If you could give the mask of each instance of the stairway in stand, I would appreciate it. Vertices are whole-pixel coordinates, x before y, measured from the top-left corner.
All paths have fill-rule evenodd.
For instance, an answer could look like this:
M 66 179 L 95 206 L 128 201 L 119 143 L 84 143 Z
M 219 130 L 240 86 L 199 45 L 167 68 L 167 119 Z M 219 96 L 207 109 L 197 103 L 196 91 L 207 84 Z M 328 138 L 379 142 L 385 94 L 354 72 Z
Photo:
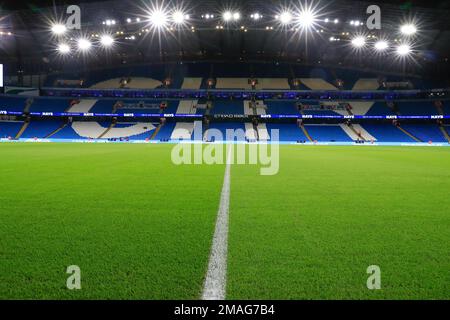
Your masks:
M 162 123 L 160 123 L 153 132 L 149 139 L 152 140 L 154 140 L 157 135 L 161 129 L 164 124 Z
M 20 138 L 29 125 L 30 121 L 31 120 L 26 120 L 22 126 L 20 130 L 15 137 L 15 139 L 20 139 Z
M 400 126 L 401 125 L 396 125 L 396 127 L 411 138 L 417 142 L 423 142 L 423 141 L 416 137 L 412 134 Z
M 441 125 L 439 127 L 442 133 L 448 142 L 450 143 L 450 136 L 445 126 Z
M 302 124 L 300 124 L 299 127 L 303 132 L 304 134 L 310 142 L 313 142 L 313 140 L 309 133 L 306 129 L 304 125 Z
M 52 136 L 56 134 L 68 125 L 65 123 L 64 122 L 61 126 L 46 136 L 45 135 L 45 139 L 51 138 Z
M 111 125 L 96 139 L 100 139 L 104 137 L 112 128 L 114 128 L 116 123 L 111 123 Z

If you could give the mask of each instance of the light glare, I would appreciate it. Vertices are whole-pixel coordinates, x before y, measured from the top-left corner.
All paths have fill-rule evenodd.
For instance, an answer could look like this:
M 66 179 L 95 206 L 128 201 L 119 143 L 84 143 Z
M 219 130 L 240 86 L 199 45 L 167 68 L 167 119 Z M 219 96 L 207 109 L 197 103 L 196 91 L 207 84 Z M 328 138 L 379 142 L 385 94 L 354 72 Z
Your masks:
M 107 47 L 111 46 L 114 42 L 114 40 L 111 36 L 107 35 L 103 35 L 100 40 L 100 41 L 103 46 Z
M 59 44 L 58 49 L 59 52 L 63 54 L 66 54 L 70 52 L 70 46 L 68 44 L 62 43 L 63 44 Z
M 352 42 L 353 46 L 357 48 L 362 48 L 366 43 L 366 41 L 364 37 L 360 36 L 357 37 L 352 40 Z
M 386 50 L 389 46 L 389 44 L 385 41 L 382 40 L 377 42 L 376 41 L 375 46 L 376 50 L 381 51 L 382 51 Z
M 152 25 L 153 26 L 157 28 L 161 28 L 165 26 L 167 24 L 168 20 L 167 14 L 163 11 L 158 9 L 151 12 L 150 17 L 150 21 Z
M 280 14 L 279 19 L 280 20 L 282 24 L 288 24 L 292 21 L 292 17 L 291 13 L 287 12 L 284 12 Z
M 233 15 L 232 14 L 230 11 L 226 11 L 223 15 L 223 20 L 225 21 L 229 21 L 231 20 Z
M 298 20 L 299 25 L 304 28 L 309 28 L 314 25 L 315 20 L 316 22 L 316 17 L 314 13 L 312 11 L 308 10 L 304 10 L 299 13 Z
M 397 53 L 401 56 L 405 56 L 409 54 L 410 52 L 411 54 L 411 48 L 410 46 L 406 44 L 403 44 L 397 47 Z
M 53 25 L 51 29 L 54 34 L 59 35 L 63 34 L 65 33 L 67 29 L 65 25 L 61 24 L 57 24 Z
M 409 36 L 415 34 L 417 32 L 417 28 L 414 25 L 410 24 L 406 24 L 401 27 L 401 32 L 404 34 Z
M 86 51 L 90 49 L 91 45 L 92 45 L 90 41 L 86 39 L 79 39 L 78 42 L 78 48 L 83 51 Z
M 179 11 L 177 11 L 173 13 L 172 18 L 173 22 L 177 24 L 181 24 L 184 23 L 186 16 L 183 12 Z

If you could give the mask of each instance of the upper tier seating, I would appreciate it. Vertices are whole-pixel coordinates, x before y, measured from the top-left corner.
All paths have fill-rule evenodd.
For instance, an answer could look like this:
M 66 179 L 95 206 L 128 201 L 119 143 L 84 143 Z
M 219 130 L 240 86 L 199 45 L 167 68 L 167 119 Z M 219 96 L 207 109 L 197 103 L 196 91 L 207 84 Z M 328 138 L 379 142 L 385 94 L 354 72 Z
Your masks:
M 216 100 L 215 102 L 214 100 L 212 112 L 214 114 L 244 114 L 244 108 L 243 101 L 229 101 L 231 100 L 224 101 L 220 100 Z
M 249 83 L 248 78 L 217 78 L 216 81 L 216 86 L 214 86 L 218 89 L 244 89 L 251 90 L 253 86 Z
M 371 116 L 390 115 L 395 115 L 395 112 L 390 108 L 389 108 L 385 102 L 375 102 L 367 112 L 366 115 Z
M 133 89 L 154 89 L 162 86 L 162 82 L 151 78 L 136 77 L 132 77 L 126 80 L 126 84 L 123 80 L 123 78 L 118 78 L 110 79 L 105 81 L 99 82 L 91 86 L 92 89 L 116 89 L 120 88 Z
M 31 105 L 30 110 L 32 112 L 64 112 L 70 108 L 70 99 L 62 99 L 42 98 L 36 98 Z
M 184 77 L 183 83 L 181 88 L 184 89 L 191 89 L 193 90 L 200 89 L 202 84 L 203 79 L 200 77 L 194 78 L 186 77 L 185 79 Z
M 284 90 L 289 90 L 290 88 L 289 82 L 287 78 L 258 78 L 258 84 L 256 85 L 256 89 L 264 89 L 271 90 L 269 89 Z
M 435 115 L 438 113 L 436 109 L 431 102 L 422 102 L 418 101 L 420 102 L 400 102 L 396 103 L 401 115 Z
M 18 96 L 17 97 L 11 96 L 1 96 L 0 99 L 0 110 L 7 111 L 17 111 L 21 112 L 25 109 L 26 103 L 27 98 L 22 97 Z
M 298 115 L 300 114 L 296 106 L 296 102 L 292 101 L 285 101 L 269 100 L 265 100 L 264 102 L 267 107 L 267 111 L 265 111 L 269 114 L 292 115 Z

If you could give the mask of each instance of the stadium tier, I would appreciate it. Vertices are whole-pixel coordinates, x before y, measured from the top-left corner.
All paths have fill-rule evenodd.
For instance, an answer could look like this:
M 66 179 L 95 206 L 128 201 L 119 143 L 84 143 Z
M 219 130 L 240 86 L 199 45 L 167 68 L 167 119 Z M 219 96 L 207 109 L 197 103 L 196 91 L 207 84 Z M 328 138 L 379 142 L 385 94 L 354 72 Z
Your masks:
M 120 122 L 74 121 L 69 123 L 58 120 L 48 120 L 32 119 L 27 122 L 15 121 L 0 121 L 0 138 L 5 139 L 42 139 L 93 140 L 112 140 L 117 139 L 139 141 L 155 141 L 162 142 L 184 140 L 223 141 L 278 141 L 273 138 L 275 129 L 280 142 L 298 143 L 317 142 L 364 142 L 401 143 L 427 142 L 442 143 L 448 143 L 447 137 L 445 133 L 448 127 L 430 123 L 424 124 L 417 124 L 403 123 L 399 125 L 384 122 L 379 124 L 373 122 L 349 125 L 345 124 L 306 124 L 302 125 L 297 123 L 260 123 L 256 126 L 248 122 L 212 122 L 203 125 L 201 121 L 191 122 L 168 122 L 161 124 L 154 122 Z
M 389 74 L 346 69 L 338 67 L 330 68 L 310 67 L 285 64 L 253 63 L 240 64 L 228 63 L 201 63 L 167 64 L 158 64 L 132 67 L 126 66 L 104 70 L 78 71 L 49 75 L 45 83 L 45 87 L 72 87 L 98 89 L 158 89 L 162 88 L 175 89 L 204 89 L 208 88 L 223 89 L 275 89 L 284 90 L 288 89 L 311 90 L 379 90 L 392 88 L 401 89 L 421 89 L 431 87 L 417 77 L 407 77 Z
M 174 99 L 115 99 L 105 98 L 73 99 L 49 97 L 18 97 L 6 95 L 0 97 L 1 113 L 6 116 L 0 123 L 0 134 L 3 139 L 101 140 L 152 141 L 164 142 L 185 140 L 220 141 L 278 141 L 273 138 L 278 136 L 281 143 L 350 143 L 354 142 L 403 143 L 448 143 L 448 129 L 442 121 L 446 116 L 446 104 L 429 101 L 345 101 L 335 102 L 331 101 L 271 99 L 264 100 L 248 99 L 204 99 L 200 100 Z M 238 130 L 244 134 L 229 137 L 226 130 Z M 278 134 L 274 135 L 274 130 L 279 130 Z

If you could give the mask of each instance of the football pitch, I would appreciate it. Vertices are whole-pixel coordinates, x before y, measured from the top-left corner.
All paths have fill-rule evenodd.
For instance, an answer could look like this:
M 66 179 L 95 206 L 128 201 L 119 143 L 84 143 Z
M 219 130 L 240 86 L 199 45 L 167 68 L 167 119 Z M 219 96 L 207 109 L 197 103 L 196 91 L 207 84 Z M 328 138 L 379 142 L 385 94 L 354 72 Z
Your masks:
M 226 299 L 450 299 L 450 148 L 427 147 L 296 146 L 280 146 L 279 174 L 271 176 L 260 175 L 260 167 L 253 165 L 231 165 L 231 171 L 226 288 Z M 202 294 L 224 179 L 225 165 L 174 165 L 171 159 L 172 144 L 46 144 L 0 143 L 0 299 L 199 299 Z M 81 290 L 69 290 L 66 286 L 67 266 L 78 265 L 81 271 Z M 368 290 L 366 269 L 372 265 L 379 266 L 381 273 L 381 290 Z

